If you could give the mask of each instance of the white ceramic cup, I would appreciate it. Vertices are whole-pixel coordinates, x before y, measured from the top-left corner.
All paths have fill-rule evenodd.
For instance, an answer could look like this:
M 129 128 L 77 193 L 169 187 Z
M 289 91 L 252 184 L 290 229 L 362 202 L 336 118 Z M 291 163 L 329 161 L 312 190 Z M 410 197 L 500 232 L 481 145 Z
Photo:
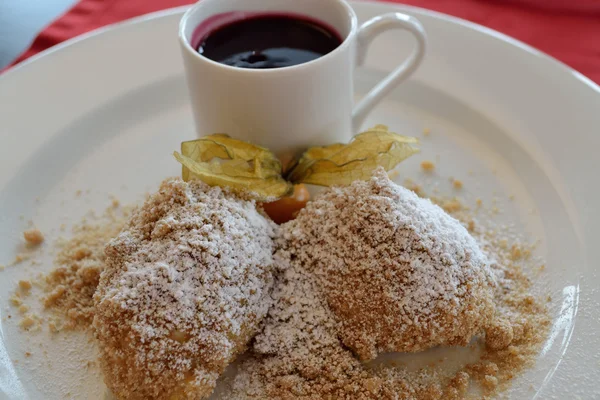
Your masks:
M 422 60 L 425 50 L 425 35 L 422 25 L 413 17 L 399 13 L 390 13 L 373 18 L 359 27 L 356 14 L 345 0 L 202 0 L 188 10 L 180 22 L 179 34 L 197 133 L 201 136 L 216 133 L 222 133 L 266 147 L 283 157 L 303 151 L 308 147 L 348 141 L 357 131 L 367 115 L 383 97 L 414 72 Z M 312 61 L 288 67 L 269 69 L 248 69 L 224 65 L 199 54 L 196 49 L 201 39 L 193 34 L 200 24 L 212 21 L 215 26 L 251 16 L 260 13 L 277 13 L 296 14 L 320 21 L 336 30 L 343 39 L 342 44 L 330 53 Z M 353 74 L 355 67 L 363 62 L 369 45 L 378 34 L 391 29 L 408 30 L 416 39 L 416 47 L 411 55 L 355 105 L 354 101 Z

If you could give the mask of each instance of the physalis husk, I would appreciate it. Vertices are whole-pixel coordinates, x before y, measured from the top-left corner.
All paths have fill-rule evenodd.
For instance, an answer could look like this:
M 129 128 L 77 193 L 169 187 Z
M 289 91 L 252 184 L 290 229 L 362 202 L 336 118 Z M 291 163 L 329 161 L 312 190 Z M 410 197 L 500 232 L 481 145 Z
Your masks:
M 287 180 L 294 183 L 303 183 L 323 186 L 346 185 L 358 180 L 365 180 L 370 178 L 373 172 L 378 166 L 382 166 L 386 171 L 393 169 L 397 164 L 419 151 L 418 148 L 411 146 L 419 142 L 416 138 L 400 135 L 389 131 L 385 125 L 378 125 L 373 128 L 357 135 L 347 144 L 333 144 L 328 146 L 311 148 L 304 153 L 295 165 L 286 175 Z
M 293 192 L 293 185 L 282 178 L 282 167 L 280 162 L 271 151 L 265 148 L 232 138 L 223 134 L 214 134 L 195 140 L 181 143 L 181 154 L 175 151 L 174 156 L 183 166 L 182 173 L 183 180 L 199 179 L 211 186 L 217 186 L 228 187 L 235 191 L 248 193 L 260 201 L 271 201 L 287 195 Z

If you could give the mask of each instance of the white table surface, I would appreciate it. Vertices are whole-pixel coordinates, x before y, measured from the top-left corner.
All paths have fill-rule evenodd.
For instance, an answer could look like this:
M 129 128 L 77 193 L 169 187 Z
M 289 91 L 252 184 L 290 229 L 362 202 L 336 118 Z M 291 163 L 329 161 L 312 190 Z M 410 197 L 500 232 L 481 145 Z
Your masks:
M 33 40 L 41 30 L 73 5 L 78 0 L 0 0 L 0 68 L 9 64 L 24 51 L 28 48 Z

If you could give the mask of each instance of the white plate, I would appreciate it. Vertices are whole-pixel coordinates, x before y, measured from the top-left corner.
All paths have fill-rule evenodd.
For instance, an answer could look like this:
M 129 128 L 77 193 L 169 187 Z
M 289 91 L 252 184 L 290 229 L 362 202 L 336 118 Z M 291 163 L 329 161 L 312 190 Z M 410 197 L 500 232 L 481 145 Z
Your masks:
M 503 222 L 513 223 L 528 236 L 542 240 L 538 253 L 548 261 L 545 288 L 552 296 L 553 328 L 535 367 L 515 382 L 512 398 L 600 398 L 599 283 L 596 271 L 600 225 L 597 152 L 600 147 L 600 88 L 576 72 L 521 43 L 493 31 L 456 19 L 418 9 L 383 4 L 355 3 L 360 20 L 396 9 L 419 17 L 428 31 L 430 45 L 426 60 L 415 76 L 377 109 L 368 122 L 386 123 L 399 132 L 418 136 L 424 127 L 433 130 L 430 138 L 423 141 L 423 154 L 404 163 L 402 175 L 421 178 L 418 163 L 425 158 L 438 158 L 438 181 L 453 176 L 463 178 L 467 200 L 514 194 L 517 200 L 504 206 Z M 21 234 L 29 218 L 52 239 L 58 236 L 58 225 L 79 220 L 89 209 L 103 210 L 111 193 L 125 202 L 139 200 L 143 192 L 154 189 L 162 178 L 180 173 L 170 154 L 180 142 L 194 136 L 176 33 L 182 9 L 174 9 L 110 27 L 60 45 L 0 77 L 0 265 L 9 263 L 21 247 Z M 106 392 L 98 371 L 82 368 L 95 349 L 84 336 L 72 335 L 24 334 L 6 314 L 13 313 L 8 300 L 17 280 L 50 268 L 52 256 L 44 250 L 42 267 L 11 267 L 0 273 L 0 397 L 39 399 L 102 399 Z M 357 94 L 363 93 L 411 47 L 410 38 L 388 33 L 374 44 L 366 67 L 357 75 Z M 75 198 L 74 191 L 91 189 L 83 198 Z M 34 354 L 26 359 L 26 350 Z

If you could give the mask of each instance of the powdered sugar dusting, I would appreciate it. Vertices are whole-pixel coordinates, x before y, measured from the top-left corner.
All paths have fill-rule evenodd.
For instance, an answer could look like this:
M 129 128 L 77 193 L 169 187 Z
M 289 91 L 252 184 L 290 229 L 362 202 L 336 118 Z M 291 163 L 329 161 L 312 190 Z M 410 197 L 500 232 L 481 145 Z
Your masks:
M 494 278 L 486 258 L 475 241 L 460 223 L 428 200 L 419 198 L 412 192 L 392 183 L 381 168 L 369 182 L 356 182 L 348 188 L 333 188 L 309 205 L 298 217 L 284 228 L 277 261 L 283 263 L 290 258 L 317 276 L 328 304 L 340 323 L 339 334 L 342 342 L 366 360 L 375 358 L 378 353 L 394 351 L 409 352 L 422 350 L 442 344 L 465 344 L 488 324 L 493 314 L 492 293 Z
M 164 398 L 177 394 L 180 398 L 199 399 L 211 392 L 218 376 L 235 355 L 244 350 L 247 342 L 256 332 L 271 303 L 269 295 L 273 282 L 273 241 L 277 227 L 259 212 L 254 201 L 237 197 L 217 187 L 211 188 L 200 182 L 187 183 L 174 179 L 165 181 L 157 194 L 151 196 L 141 208 L 135 212 L 129 224 L 106 248 L 107 261 L 95 298 L 97 311 L 94 323 L 100 343 L 102 363 L 107 383 L 119 398 Z
M 369 182 L 355 182 L 350 187 L 330 189 L 307 205 L 296 220 L 284 225 L 274 260 L 285 270 L 278 280 L 273 294 L 274 300 L 264 330 L 256 338 L 254 351 L 260 355 L 245 362 L 231 385 L 230 398 L 338 398 L 342 399 L 381 398 L 438 398 L 440 379 L 431 374 L 403 375 L 365 368 L 353 353 L 367 360 L 384 351 L 417 351 L 441 344 L 464 344 L 490 324 L 494 310 L 493 298 L 494 278 L 487 259 L 465 229 L 438 207 L 391 182 L 380 169 Z

